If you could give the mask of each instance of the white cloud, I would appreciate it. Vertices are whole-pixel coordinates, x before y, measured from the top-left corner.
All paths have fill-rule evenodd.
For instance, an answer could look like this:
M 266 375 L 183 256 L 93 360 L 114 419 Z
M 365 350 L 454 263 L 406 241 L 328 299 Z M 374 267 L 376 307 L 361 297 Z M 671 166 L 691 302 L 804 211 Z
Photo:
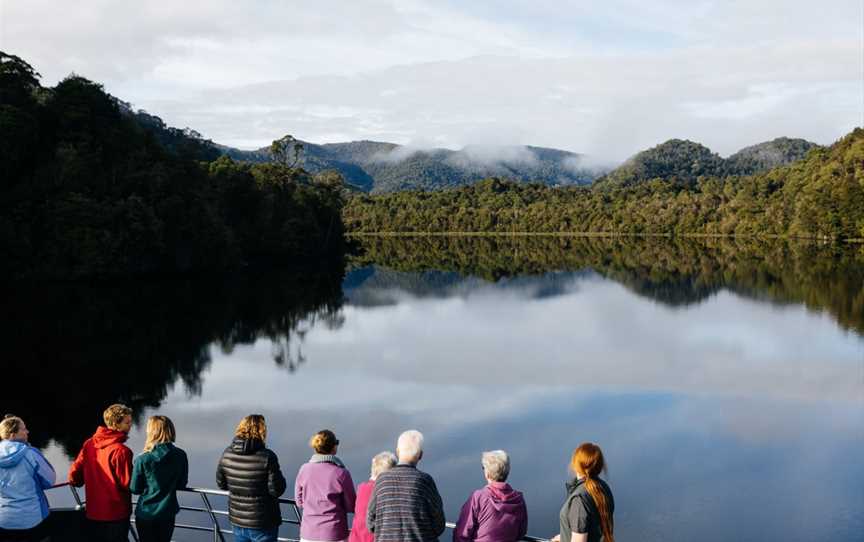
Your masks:
M 180 127 L 189 125 L 221 143 L 255 147 L 288 133 L 313 142 L 370 138 L 405 143 L 422 140 L 453 148 L 474 144 L 552 146 L 594 155 L 594 160 L 620 159 L 672 136 L 699 140 L 724 155 L 756 142 L 786 134 L 828 144 L 864 120 L 864 94 L 862 5 L 856 0 L 826 0 L 817 7 L 803 0 L 641 2 L 634 0 L 615 0 L 601 4 L 564 0 L 553 4 L 513 0 L 490 3 L 436 2 L 426 0 L 294 3 L 284 2 L 240 4 L 226 0 L 179 3 L 157 0 L 117 7 L 113 2 L 60 3 L 47 0 L 0 0 L 0 48 L 30 60 L 50 84 L 72 71 L 105 83 L 108 90 Z

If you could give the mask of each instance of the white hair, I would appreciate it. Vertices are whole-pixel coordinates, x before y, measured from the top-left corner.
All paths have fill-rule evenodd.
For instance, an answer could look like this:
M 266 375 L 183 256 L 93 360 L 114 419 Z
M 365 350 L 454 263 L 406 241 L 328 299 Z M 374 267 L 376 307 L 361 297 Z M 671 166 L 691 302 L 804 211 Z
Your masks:
M 488 479 L 493 481 L 502 482 L 506 481 L 510 470 L 510 462 L 508 454 L 502 450 L 496 450 L 483 452 L 481 460 L 483 468 Z
M 397 443 L 397 452 L 400 462 L 415 463 L 419 461 L 422 455 L 424 438 L 422 434 L 416 430 L 409 430 L 402 433 L 399 437 Z
M 372 458 L 371 471 L 370 479 L 375 480 L 381 473 L 391 469 L 391 468 L 397 464 L 397 457 L 392 452 L 384 451 L 379 453 Z

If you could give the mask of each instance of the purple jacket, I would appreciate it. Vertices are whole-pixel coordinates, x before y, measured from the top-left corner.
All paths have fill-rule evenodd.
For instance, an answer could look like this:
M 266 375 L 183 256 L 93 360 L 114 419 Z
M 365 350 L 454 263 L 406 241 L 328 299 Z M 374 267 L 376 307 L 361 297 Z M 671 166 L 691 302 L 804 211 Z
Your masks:
M 296 478 L 294 495 L 297 505 L 304 509 L 300 530 L 301 538 L 318 541 L 338 541 L 346 539 L 349 533 L 347 514 L 353 512 L 356 499 L 353 480 L 349 472 L 336 457 L 315 454 L 309 463 L 302 465 Z
M 522 538 L 527 533 L 527 509 L 521 492 L 513 490 L 506 482 L 490 482 L 487 486 L 474 492 L 462 508 L 453 536 L 453 542 L 513 542 Z

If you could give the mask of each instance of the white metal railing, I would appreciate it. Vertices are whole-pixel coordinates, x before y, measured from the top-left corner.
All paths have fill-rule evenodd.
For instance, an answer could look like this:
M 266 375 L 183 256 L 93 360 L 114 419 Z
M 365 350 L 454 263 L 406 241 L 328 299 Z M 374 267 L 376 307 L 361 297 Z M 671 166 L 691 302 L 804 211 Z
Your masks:
M 205 488 L 188 487 L 177 491 L 181 492 L 197 494 L 201 497 L 202 507 L 180 505 L 181 511 L 195 512 L 205 514 L 210 518 L 211 526 L 205 526 L 182 523 L 175 523 L 175 529 L 179 529 L 206 532 L 212 532 L 214 542 L 225 542 L 225 535 L 233 535 L 233 531 L 222 527 L 219 522 L 219 517 L 228 517 L 228 511 L 214 508 L 210 501 L 209 496 L 229 497 L 229 491 Z M 287 505 L 293 513 L 293 518 L 282 517 L 282 523 L 299 526 L 302 518 L 302 514 L 295 500 L 286 498 L 278 498 L 279 505 Z M 86 505 L 86 501 L 82 499 L 76 487 L 66 483 L 61 483 L 51 488 L 69 487 L 76 503 L 75 510 L 83 510 Z M 521 542 L 549 542 L 548 539 L 529 536 L 524 536 Z M 296 539 L 280 537 L 276 539 L 281 542 L 300 542 Z M 130 528 L 130 533 L 135 541 L 139 540 L 135 529 Z M 455 528 L 455 523 L 447 522 L 446 527 L 450 529 Z M 131 521 L 134 525 L 134 515 Z

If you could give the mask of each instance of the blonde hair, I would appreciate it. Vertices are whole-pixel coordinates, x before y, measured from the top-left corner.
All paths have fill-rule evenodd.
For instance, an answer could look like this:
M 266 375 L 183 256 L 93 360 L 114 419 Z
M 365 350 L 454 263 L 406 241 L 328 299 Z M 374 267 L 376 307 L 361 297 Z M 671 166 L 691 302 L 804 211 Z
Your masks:
M 397 458 L 392 452 L 384 451 L 379 453 L 372 458 L 370 478 L 375 481 L 379 475 L 385 471 L 389 470 L 397 464 Z
M 156 445 L 166 443 L 173 443 L 176 439 L 176 431 L 173 423 L 167 416 L 155 415 L 148 418 L 146 429 L 146 438 L 143 450 L 144 453 L 150 452 Z
M 235 436 L 244 439 L 257 439 L 263 442 L 266 441 L 267 431 L 266 422 L 264 416 L 259 414 L 252 414 L 243 418 L 235 429 Z
M 6 440 L 11 438 L 11 437 L 19 432 L 21 427 L 24 423 L 22 419 L 16 416 L 10 415 L 6 415 L 0 424 L 0 439 Z
M 312 436 L 309 442 L 309 446 L 318 454 L 327 454 L 332 453 L 334 449 L 338 444 L 339 442 L 333 431 L 326 429 L 318 432 Z
M 121 422 L 128 416 L 131 416 L 133 412 L 132 409 L 122 404 L 113 404 L 106 409 L 103 413 L 103 420 L 108 428 L 117 430 Z

